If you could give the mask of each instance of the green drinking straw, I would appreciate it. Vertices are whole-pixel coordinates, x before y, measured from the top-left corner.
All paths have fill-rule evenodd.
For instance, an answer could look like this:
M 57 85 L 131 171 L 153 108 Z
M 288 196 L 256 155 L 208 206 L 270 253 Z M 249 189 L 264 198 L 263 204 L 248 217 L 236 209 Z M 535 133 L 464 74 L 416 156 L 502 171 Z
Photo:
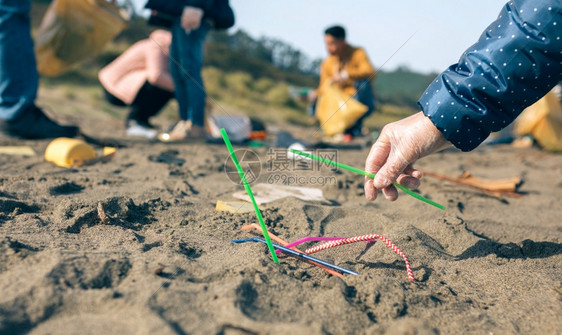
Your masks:
M 236 167 L 245 189 L 253 205 L 254 209 L 262 230 L 265 240 L 273 259 L 274 263 L 279 263 L 279 261 L 276 254 L 268 232 L 264 222 L 263 218 L 256 202 L 249 184 L 246 178 L 243 170 L 239 163 L 227 133 L 224 128 L 220 129 L 224 141 L 227 147 L 231 157 Z
M 289 149 L 292 153 L 296 154 L 312 159 L 328 164 L 332 165 L 336 167 L 350 171 L 367 177 L 373 179 L 375 178 L 375 174 L 364 171 L 354 167 L 350 166 L 317 156 L 294 149 Z M 436 207 L 440 209 L 445 210 L 444 206 L 426 198 L 412 191 L 400 184 L 394 181 L 393 185 L 411 196 L 417 199 L 427 203 Z

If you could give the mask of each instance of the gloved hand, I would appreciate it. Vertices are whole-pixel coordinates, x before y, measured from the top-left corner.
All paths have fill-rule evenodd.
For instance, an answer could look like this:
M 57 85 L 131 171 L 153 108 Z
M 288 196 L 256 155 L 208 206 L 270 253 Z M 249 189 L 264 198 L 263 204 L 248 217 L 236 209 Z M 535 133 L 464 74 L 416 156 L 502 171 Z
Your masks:
M 187 34 L 192 30 L 199 28 L 204 13 L 202 9 L 195 7 L 186 6 L 183 11 L 181 19 L 181 24 Z
M 378 139 L 371 149 L 366 161 L 365 171 L 377 174 L 375 179 L 366 178 L 364 189 L 366 198 L 371 201 L 375 200 L 380 189 L 387 199 L 393 201 L 397 199 L 398 193 L 396 188 L 391 184 L 395 181 L 409 188 L 414 188 L 420 185 L 421 172 L 413 168 L 412 164 L 418 159 L 445 148 L 451 145 L 429 119 L 421 112 L 420 112 L 407 118 L 389 124 L 384 127 Z

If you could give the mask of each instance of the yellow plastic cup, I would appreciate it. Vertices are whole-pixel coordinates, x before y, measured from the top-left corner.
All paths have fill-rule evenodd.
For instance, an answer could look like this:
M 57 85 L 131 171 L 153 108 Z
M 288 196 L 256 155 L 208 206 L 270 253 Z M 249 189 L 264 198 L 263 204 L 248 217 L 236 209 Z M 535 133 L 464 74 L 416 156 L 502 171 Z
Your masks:
M 51 162 L 60 167 L 71 167 L 82 166 L 90 160 L 96 158 L 96 153 L 93 147 L 81 140 L 68 138 L 57 138 L 48 145 L 45 152 L 45 157 L 46 161 Z

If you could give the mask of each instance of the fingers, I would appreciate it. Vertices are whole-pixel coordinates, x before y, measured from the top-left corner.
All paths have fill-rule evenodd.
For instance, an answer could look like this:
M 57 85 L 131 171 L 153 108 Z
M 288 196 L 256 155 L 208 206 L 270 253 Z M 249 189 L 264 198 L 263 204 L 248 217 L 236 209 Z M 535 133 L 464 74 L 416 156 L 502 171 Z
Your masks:
M 377 174 L 372 182 L 365 182 L 365 192 L 367 199 L 374 199 L 378 190 L 382 190 L 383 195 L 390 200 L 395 200 L 399 194 L 392 183 L 397 182 L 409 188 L 418 188 L 422 175 L 421 171 L 414 169 L 412 165 L 418 159 L 450 145 L 443 135 L 423 113 L 419 112 L 407 118 L 391 123 L 384 127 L 379 138 L 371 149 L 366 162 L 366 171 Z
M 419 187 L 422 175 L 420 171 L 413 168 L 411 164 L 402 154 L 399 148 L 393 147 L 389 136 L 392 132 L 389 128 L 385 127 L 376 143 L 372 147 L 366 161 L 365 171 L 376 174 L 374 181 L 366 180 L 364 187 L 367 200 L 372 201 L 376 199 L 378 190 L 382 190 L 383 195 L 392 202 L 398 198 L 397 188 L 392 185 L 395 181 L 409 188 L 415 188 Z
M 393 185 L 391 185 L 382 189 L 382 192 L 386 199 L 390 201 L 395 201 L 398 197 L 398 192 L 395 186 Z
M 203 12 L 201 9 L 194 7 L 189 7 L 189 6 L 184 8 L 184 10 L 181 19 L 182 26 L 186 32 L 186 33 L 190 33 L 190 31 L 198 29 L 200 27 L 203 14 Z
M 376 200 L 378 193 L 378 189 L 374 187 L 373 183 L 373 179 L 366 177 L 364 186 L 365 196 L 368 201 L 372 201 Z M 404 174 L 403 174 L 398 177 L 397 182 L 406 187 L 410 189 L 416 188 L 420 186 L 420 179 Z M 387 200 L 393 201 L 398 198 L 398 193 L 396 187 L 392 185 L 382 189 L 383 194 Z
M 400 175 L 397 179 L 397 182 L 402 185 L 410 189 L 416 188 L 420 186 L 420 180 L 422 176 L 422 173 L 418 170 L 414 169 L 412 165 L 409 165 L 404 171 L 404 173 Z
M 386 188 L 392 184 L 405 170 L 410 164 L 402 155 L 397 149 L 393 149 L 386 162 L 380 169 L 376 175 L 374 182 L 374 187 L 380 189 Z
M 404 174 L 406 174 L 418 179 L 421 179 L 423 175 L 422 176 L 422 172 L 418 170 L 413 168 L 413 165 L 410 164 L 404 171 Z
M 191 25 L 188 19 L 184 17 L 182 17 L 181 27 L 185 30 L 186 34 L 189 34 L 192 29 L 191 30 Z
M 366 160 L 365 167 L 365 171 L 376 174 L 379 170 L 386 162 L 390 152 L 391 147 L 387 137 L 384 132 L 383 132 L 372 147 Z
M 397 182 L 402 185 L 410 189 L 412 189 L 416 188 L 420 186 L 420 180 L 417 178 L 403 174 L 398 177 Z
M 365 196 L 368 201 L 373 201 L 377 198 L 378 190 L 374 188 L 373 183 L 373 179 L 366 177 L 365 178 L 365 182 L 364 186 Z
M 195 20 L 191 23 L 191 30 L 195 30 L 199 28 L 201 23 L 201 20 L 199 19 Z
M 188 35 L 192 30 L 195 30 L 199 28 L 200 24 L 200 22 L 194 21 L 186 21 L 182 23 L 182 26 Z
M 382 133 L 377 141 L 372 147 L 368 156 L 366 160 L 365 169 L 368 172 L 373 173 L 377 173 L 381 165 L 385 162 L 388 155 L 388 151 L 390 147 L 388 142 Z M 373 179 L 367 177 L 364 185 L 365 195 L 368 201 L 373 201 L 377 198 L 378 190 L 374 186 Z

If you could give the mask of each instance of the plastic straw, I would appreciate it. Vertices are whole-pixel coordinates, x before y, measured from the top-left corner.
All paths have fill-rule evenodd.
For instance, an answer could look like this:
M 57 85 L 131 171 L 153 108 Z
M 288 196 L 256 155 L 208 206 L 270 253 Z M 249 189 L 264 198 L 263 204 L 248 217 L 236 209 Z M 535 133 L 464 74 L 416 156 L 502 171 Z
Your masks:
M 290 248 L 309 241 L 332 241 L 336 240 L 347 239 L 344 237 L 304 237 L 300 239 L 286 245 L 285 246 L 285 247 Z M 280 250 L 276 250 L 276 254 L 280 252 Z
M 377 234 L 368 234 L 349 238 L 331 241 L 327 242 L 305 250 L 305 254 L 309 254 L 324 250 L 342 245 L 358 242 L 365 241 L 371 241 L 379 239 L 400 256 L 402 257 L 405 262 L 406 267 L 407 275 L 410 281 L 415 282 L 414 276 L 409 262 L 406 256 L 400 249 L 400 248 L 387 238 L 381 235 Z
M 275 248 L 280 250 L 291 255 L 307 260 L 312 261 L 325 266 L 339 271 L 348 274 L 358 275 L 358 273 L 356 272 L 322 260 L 293 250 L 282 246 L 277 244 L 272 244 Z M 250 238 L 238 240 L 232 240 L 233 243 L 258 242 L 266 243 L 266 240 L 256 237 L 252 237 L 254 238 Z
M 342 274 L 334 270 L 320 264 L 307 260 L 304 261 L 308 263 L 319 267 L 324 270 L 328 273 L 334 276 L 341 277 L 342 277 Z M 288 243 L 274 234 L 270 232 L 268 232 L 271 237 L 272 240 L 286 247 Z M 244 230 L 252 229 L 260 230 L 261 232 L 261 227 L 257 224 L 253 223 L 251 224 L 242 226 L 241 229 Z M 291 247 L 291 249 L 301 253 L 303 253 L 302 251 L 295 247 Z M 276 250 L 276 253 L 280 251 Z
M 262 216 L 254 197 L 252 191 L 243 171 L 242 167 L 240 165 L 226 131 L 224 128 L 220 129 L 224 141 L 227 147 L 231 157 L 236 167 L 242 181 L 245 189 L 252 203 L 257 217 L 259 222 L 267 245 L 272 256 L 273 261 L 278 264 L 279 262 L 269 235 Z
M 367 177 L 373 179 L 375 178 L 375 174 L 364 171 L 357 168 L 340 163 L 324 158 L 307 153 L 293 149 L 289 149 L 292 153 L 296 154 L 312 159 L 328 164 L 332 165 L 339 168 L 353 172 Z M 417 199 L 427 203 L 436 207 L 440 209 L 445 210 L 444 206 L 426 198 L 412 191 L 400 184 L 394 181 L 393 185 L 411 196 Z

